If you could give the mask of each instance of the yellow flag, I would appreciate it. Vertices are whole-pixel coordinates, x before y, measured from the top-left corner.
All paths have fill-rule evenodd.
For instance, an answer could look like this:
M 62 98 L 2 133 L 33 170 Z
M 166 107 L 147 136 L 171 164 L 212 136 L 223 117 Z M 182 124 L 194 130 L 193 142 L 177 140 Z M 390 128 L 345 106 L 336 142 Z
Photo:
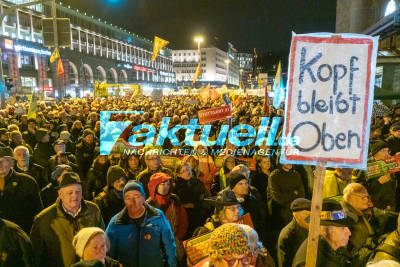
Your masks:
M 193 84 L 195 84 L 198 77 L 199 76 L 203 75 L 202 74 L 201 62 L 199 60 L 198 66 L 197 66 L 193 81 Z
M 31 97 L 30 104 L 27 116 L 28 119 L 32 119 L 30 118 L 36 119 L 37 109 L 37 97 L 35 91 L 34 91 Z
M 154 38 L 153 54 L 151 60 L 151 61 L 155 61 L 157 57 L 159 52 L 160 52 L 162 48 L 169 44 L 169 41 L 167 41 L 156 36 Z
M 53 63 L 54 63 L 56 59 L 60 57 L 59 51 L 58 48 L 55 48 L 55 49 L 50 58 L 50 62 Z
M 261 88 L 261 85 L 263 81 L 263 79 L 259 77 L 258 80 L 258 88 Z

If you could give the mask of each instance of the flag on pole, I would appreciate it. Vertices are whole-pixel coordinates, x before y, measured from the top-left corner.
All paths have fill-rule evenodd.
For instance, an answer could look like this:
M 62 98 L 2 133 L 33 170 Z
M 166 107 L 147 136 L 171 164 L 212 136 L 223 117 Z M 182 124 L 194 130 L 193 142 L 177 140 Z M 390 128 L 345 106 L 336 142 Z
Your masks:
M 27 116 L 28 119 L 32 119 L 30 118 L 36 119 L 37 107 L 37 97 L 35 91 L 33 91 L 33 93 L 31 97 L 30 104 Z
M 223 100 L 227 106 L 228 105 L 230 104 L 229 99 L 226 93 L 222 93 L 224 94 L 221 94 L 221 100 Z
M 207 102 L 210 97 L 210 84 L 209 84 L 205 87 L 200 89 L 199 94 L 200 100 L 203 102 Z
M 59 76 L 64 73 L 64 70 L 62 62 L 60 57 L 58 61 L 57 76 Z
M 212 90 L 211 88 L 211 92 L 210 95 L 211 101 L 213 101 L 219 98 L 219 96 L 218 92 L 214 87 Z
M 193 84 L 195 84 L 198 77 L 202 75 L 201 61 L 199 61 L 198 66 L 197 66 L 193 81 Z
M 50 58 L 50 63 L 54 63 L 57 58 L 60 58 L 60 56 L 58 48 L 56 47 Z
M 153 54 L 151 60 L 151 61 L 155 61 L 159 53 L 165 46 L 169 44 L 169 41 L 167 41 L 163 39 L 156 36 L 154 38 Z
M 273 102 L 273 106 L 277 109 L 279 108 L 280 104 L 284 99 L 285 97 L 285 93 L 283 83 L 283 81 L 281 77 L 281 63 L 279 60 L 279 62 L 276 74 L 274 81 L 273 88 L 274 95 Z
M 264 80 L 259 76 L 258 79 L 258 88 L 261 88 L 261 86 Z

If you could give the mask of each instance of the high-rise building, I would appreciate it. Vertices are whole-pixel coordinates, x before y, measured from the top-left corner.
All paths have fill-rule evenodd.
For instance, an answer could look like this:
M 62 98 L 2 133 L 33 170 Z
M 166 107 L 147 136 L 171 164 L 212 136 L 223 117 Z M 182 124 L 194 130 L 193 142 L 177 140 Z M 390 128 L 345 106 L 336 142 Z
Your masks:
M 203 86 L 209 83 L 212 86 L 220 86 L 224 84 L 227 84 L 231 86 L 239 86 L 239 63 L 235 57 L 230 57 L 227 52 L 221 50 L 215 47 L 211 47 L 207 48 L 201 48 L 201 61 L 202 75 L 197 80 L 196 85 Z M 176 77 L 176 80 L 178 87 L 185 86 L 192 86 L 192 83 L 200 57 L 197 49 L 191 50 L 173 50 L 172 53 L 173 66 Z
M 368 0 L 338 0 L 336 14 L 336 33 L 355 33 L 371 35 L 380 37 L 379 41 L 378 56 L 376 68 L 375 85 L 375 99 L 379 99 L 386 100 L 393 103 L 399 102 L 400 98 L 400 13 L 398 0 L 384 0 L 380 1 Z

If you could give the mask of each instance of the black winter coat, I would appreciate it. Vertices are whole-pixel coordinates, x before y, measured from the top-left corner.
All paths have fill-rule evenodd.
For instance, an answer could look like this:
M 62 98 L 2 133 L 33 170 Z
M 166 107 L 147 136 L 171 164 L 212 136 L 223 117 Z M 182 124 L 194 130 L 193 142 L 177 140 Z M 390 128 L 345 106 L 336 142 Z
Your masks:
M 279 235 L 277 248 L 277 252 L 278 266 L 281 267 L 291 267 L 293 259 L 296 253 L 300 246 L 307 237 L 308 235 L 308 230 L 302 227 L 298 224 L 294 218 L 293 218 L 291 222 L 283 228 Z
M 188 215 L 189 220 L 188 235 L 192 235 L 193 231 L 202 224 L 205 220 L 207 215 L 208 209 L 208 205 L 204 202 L 204 198 L 206 194 L 205 188 L 203 184 L 200 180 L 196 178 L 192 178 L 187 181 L 181 178 L 175 178 L 175 185 L 172 191 L 174 194 L 178 195 L 180 199 L 182 204 L 192 204 L 195 206 L 192 208 L 186 208 Z
M 123 209 L 124 205 L 124 203 L 123 196 L 119 197 L 113 188 L 111 190 L 107 187 L 105 187 L 103 192 L 102 192 L 98 195 L 95 197 L 94 201 L 98 206 L 101 212 L 105 225 L 107 226 L 112 217 L 118 213 Z
M 94 141 L 92 144 L 87 144 L 83 139 L 81 142 L 76 145 L 76 155 L 77 163 L 79 170 L 80 177 L 82 180 L 86 180 L 86 176 L 90 168 L 95 157 L 95 153 L 94 151 L 95 145 Z
M 27 174 L 33 177 L 37 183 L 40 189 L 44 187 L 49 183 L 48 179 L 48 175 L 46 170 L 41 166 L 35 163 L 29 163 L 29 166 L 27 171 L 23 171 L 22 169 L 18 168 L 17 164 L 15 164 L 15 168 L 14 166 L 15 171 L 22 173 Z
M 269 176 L 263 173 L 261 170 L 257 170 L 257 171 L 251 173 L 250 180 L 250 185 L 256 188 L 261 195 L 261 196 L 265 203 L 267 202 L 267 192 L 268 182 Z
M 6 220 L 0 219 L 0 267 L 17 266 L 21 266 L 30 267 L 35 266 L 34 260 L 34 256 L 32 246 L 28 236 L 19 226 L 11 222 Z
M 350 262 L 350 258 L 349 258 L 345 248 L 339 248 L 338 250 L 334 251 L 327 242 L 324 238 L 320 237 L 319 242 L 317 256 L 316 267 L 347 267 L 351 266 Z M 294 258 L 293 261 L 292 267 L 301 267 L 305 266 L 307 246 L 308 241 L 306 238 L 301 245 Z
M 22 135 L 23 140 L 28 144 L 29 144 L 31 148 L 34 148 L 35 147 L 37 142 L 36 137 L 36 135 L 31 133 L 31 132 L 27 130 L 28 131 L 24 131 Z
M 56 201 L 58 197 L 58 193 L 57 184 L 55 181 L 53 181 L 40 190 L 40 194 L 44 208 L 46 208 L 54 204 Z
M 101 167 L 98 163 L 97 165 L 95 160 L 94 167 L 90 168 L 87 175 L 87 179 L 85 195 L 85 199 L 90 200 L 91 200 L 99 194 L 107 184 L 107 173 L 109 165 L 108 163 L 101 168 Z
M 3 191 L 0 191 L 0 218 L 9 220 L 20 226 L 25 232 L 29 232 L 35 215 L 40 212 L 43 208 L 39 193 L 40 191 L 36 181 L 31 176 L 14 171 L 12 168 L 9 173 L 5 178 L 5 186 Z
M 391 135 L 385 140 L 389 145 L 391 155 L 395 155 L 398 152 L 400 152 L 400 138 L 395 137 Z
M 50 143 L 37 143 L 37 144 L 34 150 L 33 157 L 33 162 L 45 168 L 46 170 L 49 166 L 49 162 L 48 161 L 51 156 L 54 155 L 54 151 Z

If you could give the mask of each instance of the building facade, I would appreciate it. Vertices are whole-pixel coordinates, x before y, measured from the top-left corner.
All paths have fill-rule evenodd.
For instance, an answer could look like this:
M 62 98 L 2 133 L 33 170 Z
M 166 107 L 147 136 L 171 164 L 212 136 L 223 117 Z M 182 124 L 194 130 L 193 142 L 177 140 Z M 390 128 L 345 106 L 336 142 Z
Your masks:
M 117 84 L 143 84 L 144 90 L 154 89 L 173 88 L 175 84 L 175 77 L 173 70 L 171 49 L 163 49 L 155 61 L 150 61 L 152 54 L 153 45 L 151 41 L 106 22 L 57 3 L 57 18 L 70 18 L 71 28 L 71 47 L 59 48 L 64 70 L 63 74 L 57 77 L 56 72 L 56 64 L 49 64 L 49 58 L 52 51 L 43 47 L 42 24 L 42 18 L 51 17 L 50 7 L 46 5 L 37 5 L 31 8 L 18 9 L 6 17 L 2 24 L 0 40 L 2 49 L 3 73 L 12 79 L 17 93 L 25 94 L 29 93 L 34 89 L 42 91 L 48 91 L 56 96 L 70 95 L 74 97 L 81 97 L 93 91 L 95 81 Z M 2 13 L 11 5 L 31 1 L 29 0 L 11 0 L 1 6 Z
M 251 75 L 253 72 L 253 55 L 249 53 L 236 53 L 236 57 L 239 62 L 240 72 L 240 79 L 243 83 L 246 88 L 251 88 L 250 79 L 251 79 Z
M 239 63 L 236 58 L 232 58 L 225 52 L 215 47 L 208 48 L 200 48 L 202 75 L 197 79 L 196 86 L 204 86 L 210 83 L 210 86 L 215 87 L 225 84 L 235 87 L 239 86 Z M 193 86 L 193 80 L 200 57 L 198 50 L 173 50 L 172 53 L 173 69 L 175 73 L 178 87 Z
M 384 0 L 380 1 L 372 0 L 337 0 L 336 25 L 336 33 L 347 32 L 365 34 L 380 37 L 379 43 L 375 82 L 375 99 L 380 99 L 393 104 L 400 101 L 400 13 L 398 0 Z

